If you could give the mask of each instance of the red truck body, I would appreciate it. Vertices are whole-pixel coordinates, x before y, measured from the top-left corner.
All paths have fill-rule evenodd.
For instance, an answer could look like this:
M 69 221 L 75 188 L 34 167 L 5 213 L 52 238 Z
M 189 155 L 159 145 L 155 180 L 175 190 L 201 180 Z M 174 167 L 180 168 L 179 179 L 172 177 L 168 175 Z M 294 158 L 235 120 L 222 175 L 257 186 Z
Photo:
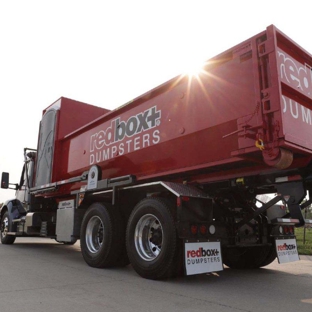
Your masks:
M 310 107 L 312 102 L 312 56 L 305 51 L 272 25 L 267 30 L 243 42 L 208 61 L 203 71 L 196 76 L 179 76 L 150 91 L 118 109 L 109 111 L 61 98 L 56 125 L 53 160 L 53 172 L 50 180 L 44 182 L 49 183 L 67 179 L 81 174 L 93 164 L 101 166 L 103 179 L 132 174 L 140 181 L 154 179 L 167 179 L 194 182 L 211 182 L 239 176 L 255 175 L 267 172 L 280 174 L 281 169 L 288 170 L 305 167 L 311 160 L 312 137 L 308 134 L 312 124 Z M 46 151 L 39 146 L 39 150 Z

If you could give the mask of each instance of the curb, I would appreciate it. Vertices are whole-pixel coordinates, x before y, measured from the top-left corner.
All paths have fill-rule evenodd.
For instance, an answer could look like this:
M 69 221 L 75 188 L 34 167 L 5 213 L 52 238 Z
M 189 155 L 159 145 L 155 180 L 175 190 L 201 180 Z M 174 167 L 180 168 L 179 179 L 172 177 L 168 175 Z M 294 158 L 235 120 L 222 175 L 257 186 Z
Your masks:
M 303 260 L 312 261 L 312 256 L 304 255 L 299 255 L 300 260 Z

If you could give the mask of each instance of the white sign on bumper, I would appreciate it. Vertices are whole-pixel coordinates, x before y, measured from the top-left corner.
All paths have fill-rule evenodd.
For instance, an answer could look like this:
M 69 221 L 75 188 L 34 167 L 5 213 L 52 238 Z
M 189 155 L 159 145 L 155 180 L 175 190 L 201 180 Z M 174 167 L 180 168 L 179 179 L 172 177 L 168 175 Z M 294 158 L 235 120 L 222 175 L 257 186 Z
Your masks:
M 186 275 L 190 275 L 206 273 L 219 271 L 223 271 L 223 266 L 221 254 L 221 246 L 220 242 L 185 242 L 185 261 Z
M 300 260 L 299 257 L 297 248 L 296 239 L 279 239 L 277 240 L 276 241 L 276 249 L 278 260 L 280 264 L 285 263 L 296 261 Z

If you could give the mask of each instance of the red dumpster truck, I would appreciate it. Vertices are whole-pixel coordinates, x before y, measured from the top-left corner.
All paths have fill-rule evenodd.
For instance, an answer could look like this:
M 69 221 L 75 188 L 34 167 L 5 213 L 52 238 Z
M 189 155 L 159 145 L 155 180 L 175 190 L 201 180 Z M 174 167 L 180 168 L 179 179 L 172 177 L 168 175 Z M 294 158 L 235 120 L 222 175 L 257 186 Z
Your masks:
M 111 111 L 62 97 L 44 110 L 40 125 L 37 149 L 24 148 L 24 164 L 19 184 L 9 183 L 9 173 L 2 172 L 1 188 L 15 188 L 16 196 L 3 204 L 1 211 L 1 244 L 11 244 L 20 236 L 52 238 L 61 243 L 72 244 L 79 239 L 84 260 L 92 267 L 107 267 L 131 264 L 135 271 L 144 278 L 161 279 L 182 274 L 191 275 L 223 270 L 223 265 L 233 268 L 258 268 L 270 264 L 277 256 L 280 263 L 299 260 L 294 228 L 312 222 L 303 218 L 302 209 L 311 204 L 311 199 L 303 200 L 312 186 L 312 112 L 312 56 L 272 25 L 262 32 L 209 60 L 199 74 L 191 77 L 186 75 L 179 76 L 159 86 L 115 110 Z M 268 200 L 262 201 L 264 193 Z

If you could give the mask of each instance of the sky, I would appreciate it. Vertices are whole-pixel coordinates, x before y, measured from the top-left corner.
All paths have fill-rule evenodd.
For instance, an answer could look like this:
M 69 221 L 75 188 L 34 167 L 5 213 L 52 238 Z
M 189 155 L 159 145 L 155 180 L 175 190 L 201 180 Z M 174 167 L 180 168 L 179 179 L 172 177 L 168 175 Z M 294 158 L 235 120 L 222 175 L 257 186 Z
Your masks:
M 140 1 L 134 0 L 109 1 L 85 0 L 12 0 L 8 1 L 0 0 L 0 102 L 1 122 L 0 143 L 0 172 L 10 172 L 10 183 L 18 183 L 23 163 L 23 147 L 36 148 L 39 123 L 44 109 L 62 96 L 109 109 L 114 109 L 174 77 L 202 63 L 206 60 L 263 31 L 270 25 L 274 25 L 306 50 L 312 53 L 311 26 L 311 14 L 312 4 L 311 0 L 265 0 L 257 1 L 245 0 L 191 1 L 177 0 Z M 0 203 L 14 196 L 14 190 L 0 190 Z

